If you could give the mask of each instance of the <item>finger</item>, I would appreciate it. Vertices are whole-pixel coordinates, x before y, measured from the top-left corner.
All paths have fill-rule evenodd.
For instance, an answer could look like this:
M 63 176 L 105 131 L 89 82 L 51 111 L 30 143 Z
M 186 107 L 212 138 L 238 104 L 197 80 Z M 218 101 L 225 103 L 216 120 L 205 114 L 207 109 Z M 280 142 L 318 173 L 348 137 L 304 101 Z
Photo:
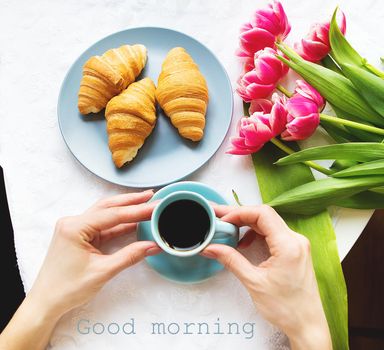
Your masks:
M 261 205 L 259 206 L 243 206 L 235 209 L 224 215 L 221 219 L 241 227 L 242 226 L 249 226 L 259 234 L 266 237 L 284 235 L 288 234 L 290 230 L 282 218 L 277 213 L 274 209 L 266 205 Z
M 141 261 L 147 256 L 155 255 L 162 251 L 160 247 L 158 247 L 156 243 L 152 241 L 138 241 L 128 245 L 112 254 L 108 256 L 105 256 L 106 263 L 110 272 L 113 274 L 115 274 Z
M 100 233 L 100 240 L 101 242 L 105 242 L 117 237 L 134 232 L 137 228 L 137 224 L 135 223 L 123 223 L 108 229 L 104 230 Z
M 98 210 L 88 215 L 87 222 L 98 230 L 102 231 L 124 223 L 136 223 L 141 221 L 150 220 L 154 207 L 159 203 L 156 201 L 153 202 L 140 204 L 127 206 L 115 207 L 107 208 Z
M 250 277 L 254 275 L 256 267 L 249 262 L 244 256 L 235 249 L 229 246 L 222 244 L 209 244 L 200 254 L 206 257 L 216 259 L 227 269 L 237 276 L 242 282 L 248 281 Z
M 239 207 L 226 205 L 221 205 L 213 203 L 211 203 L 212 207 L 214 210 L 217 217 L 221 217 L 220 218 L 234 210 L 238 208 Z
M 91 208 L 106 208 L 118 206 L 125 206 L 138 204 L 146 202 L 152 197 L 154 193 L 153 190 L 146 190 L 146 191 L 134 193 L 127 193 L 114 196 L 110 197 L 104 198 L 95 203 L 95 205 Z
M 252 229 L 249 229 L 244 235 L 239 242 L 237 247 L 243 249 L 249 247 L 257 237 L 257 233 Z
M 238 226 L 242 226 L 246 225 L 249 226 L 259 234 L 264 237 L 269 248 L 271 255 L 276 256 L 280 254 L 286 250 L 286 245 L 290 243 L 292 239 L 293 233 L 289 228 L 281 217 L 270 207 L 266 205 L 259 206 L 249 207 L 244 206 L 233 211 L 221 218 L 221 220 L 232 223 Z

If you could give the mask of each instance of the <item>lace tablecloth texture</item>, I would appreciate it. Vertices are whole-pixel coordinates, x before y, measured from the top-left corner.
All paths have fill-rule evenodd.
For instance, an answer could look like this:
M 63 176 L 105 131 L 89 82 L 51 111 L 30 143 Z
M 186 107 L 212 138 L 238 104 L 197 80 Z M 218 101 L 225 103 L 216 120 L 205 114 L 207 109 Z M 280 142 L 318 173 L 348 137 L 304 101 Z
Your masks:
M 196 38 L 213 50 L 227 69 L 234 87 L 240 68 L 234 56 L 239 26 L 250 17 L 251 12 L 266 2 L 246 0 L 211 1 L 207 0 L 142 0 L 130 1 L 116 0 L 18 1 L 2 0 L 0 16 L 0 98 L 2 107 L 0 111 L 0 160 L 5 172 L 8 197 L 15 234 L 15 243 L 19 266 L 25 289 L 29 290 L 45 255 L 57 218 L 81 212 L 100 197 L 124 192 L 128 189 L 110 184 L 91 174 L 76 161 L 64 144 L 57 123 L 56 106 L 60 85 L 72 62 L 91 44 L 110 33 L 137 26 L 160 26 L 179 30 Z M 247 293 L 237 280 L 227 272 L 221 273 L 209 281 L 198 285 L 178 285 L 162 279 L 143 262 L 110 281 L 90 304 L 75 310 L 61 320 L 51 340 L 51 348 L 59 350 L 80 349 L 216 349 L 287 349 L 288 345 L 286 337 L 257 314 Z M 378 63 L 380 43 L 384 33 L 381 25 L 384 16 L 381 1 L 321 0 L 316 1 L 288 0 L 283 2 L 293 27 L 291 38 L 296 39 L 304 35 L 312 22 L 329 18 L 337 2 L 346 13 L 348 22 L 348 35 L 356 46 L 374 63 Z M 224 155 L 229 143 L 227 139 L 215 156 L 201 169 L 187 179 L 201 181 L 212 186 L 231 200 L 231 188 L 235 189 L 245 204 L 256 204 L 261 202 L 250 158 Z M 365 225 L 371 213 L 346 210 L 333 211 L 341 257 L 347 253 Z M 136 335 L 127 335 L 121 332 L 115 335 L 80 334 L 77 328 L 80 319 L 107 324 L 113 322 L 121 325 L 134 319 Z M 183 334 L 183 322 L 207 322 L 210 328 L 210 335 Z M 179 335 L 152 335 L 151 322 L 177 323 L 170 328 L 174 333 L 180 325 Z M 268 255 L 264 245 L 256 242 L 246 253 L 255 263 Z M 235 96 L 234 118 L 231 129 L 233 135 L 236 122 L 242 113 L 241 101 Z M 227 322 L 239 323 L 240 334 L 228 334 Z M 109 249 L 113 249 L 135 238 L 131 237 L 114 243 Z M 218 334 L 215 323 L 221 324 L 223 335 Z M 254 323 L 254 329 L 250 326 L 247 322 Z

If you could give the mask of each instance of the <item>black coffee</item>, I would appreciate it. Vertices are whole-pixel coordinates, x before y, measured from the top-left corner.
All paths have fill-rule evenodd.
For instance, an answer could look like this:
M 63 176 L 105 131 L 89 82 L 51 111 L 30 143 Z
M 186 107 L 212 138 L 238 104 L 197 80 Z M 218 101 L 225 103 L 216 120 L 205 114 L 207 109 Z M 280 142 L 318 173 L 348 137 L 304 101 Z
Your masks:
M 205 209 L 198 203 L 192 200 L 177 200 L 166 207 L 160 215 L 159 220 L 159 233 L 165 243 L 174 249 L 183 250 L 188 250 L 195 248 L 204 242 L 210 230 L 210 219 Z

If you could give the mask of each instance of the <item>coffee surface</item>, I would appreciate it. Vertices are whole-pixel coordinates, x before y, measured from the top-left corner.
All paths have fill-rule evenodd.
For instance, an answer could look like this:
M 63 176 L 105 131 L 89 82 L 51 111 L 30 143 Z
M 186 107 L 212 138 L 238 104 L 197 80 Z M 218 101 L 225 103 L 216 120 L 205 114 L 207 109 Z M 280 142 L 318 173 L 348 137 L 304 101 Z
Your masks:
M 159 233 L 165 243 L 174 249 L 185 250 L 196 248 L 203 243 L 210 230 L 210 220 L 207 212 L 200 204 L 192 200 L 177 200 L 166 207 L 160 215 L 159 220 Z

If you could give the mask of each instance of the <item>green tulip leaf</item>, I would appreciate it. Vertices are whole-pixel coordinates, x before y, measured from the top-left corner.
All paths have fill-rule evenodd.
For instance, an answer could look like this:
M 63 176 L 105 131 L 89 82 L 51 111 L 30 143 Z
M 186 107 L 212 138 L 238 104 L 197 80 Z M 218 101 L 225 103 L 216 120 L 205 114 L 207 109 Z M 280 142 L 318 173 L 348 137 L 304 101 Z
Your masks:
M 360 162 L 374 161 L 375 160 L 384 159 L 384 143 L 353 142 L 353 143 L 338 144 L 314 147 L 303 150 L 284 157 L 280 159 L 275 163 L 278 165 L 284 165 L 298 163 L 310 160 L 335 159 L 352 160 Z
M 336 8 L 334 12 L 330 23 L 329 38 L 330 43 L 331 47 L 331 55 L 338 64 L 339 65 L 347 63 L 361 67 L 363 67 L 363 59 L 356 50 L 352 47 L 343 34 L 338 26 L 336 17 L 337 17 L 338 8 Z
M 330 175 L 333 177 L 339 178 L 346 177 L 361 176 L 374 175 L 384 175 L 384 159 L 379 160 L 358 164 L 356 164 L 345 169 L 339 171 Z
M 384 80 L 384 72 L 372 65 L 355 50 L 346 39 L 342 33 L 337 23 L 336 19 L 338 8 L 336 8 L 333 14 L 332 19 L 330 25 L 329 35 L 329 39 L 331 47 L 331 52 L 330 54 L 333 58 L 338 64 L 340 66 L 343 64 L 349 64 L 363 69 Z
M 329 206 L 334 205 L 337 201 L 351 196 L 363 191 L 380 186 L 384 186 L 384 176 L 358 176 L 360 177 L 340 178 L 328 178 L 310 182 L 291 189 L 276 197 L 271 201 L 267 203 L 279 211 L 283 212 L 307 215 L 315 214 L 320 212 Z
M 332 70 L 333 71 L 342 75 L 343 75 L 343 73 L 339 66 L 337 64 L 334 60 L 330 55 L 326 55 L 321 61 L 322 65 L 327 68 Z
M 342 207 L 356 209 L 384 209 L 384 193 L 378 193 L 370 190 L 368 191 L 364 191 L 360 193 L 354 195 L 350 197 L 344 198 L 340 200 L 335 202 L 335 205 Z
M 359 67 L 354 66 L 349 64 L 341 64 L 342 69 L 346 77 L 350 80 L 372 108 L 384 118 L 384 79 L 381 78 Z

